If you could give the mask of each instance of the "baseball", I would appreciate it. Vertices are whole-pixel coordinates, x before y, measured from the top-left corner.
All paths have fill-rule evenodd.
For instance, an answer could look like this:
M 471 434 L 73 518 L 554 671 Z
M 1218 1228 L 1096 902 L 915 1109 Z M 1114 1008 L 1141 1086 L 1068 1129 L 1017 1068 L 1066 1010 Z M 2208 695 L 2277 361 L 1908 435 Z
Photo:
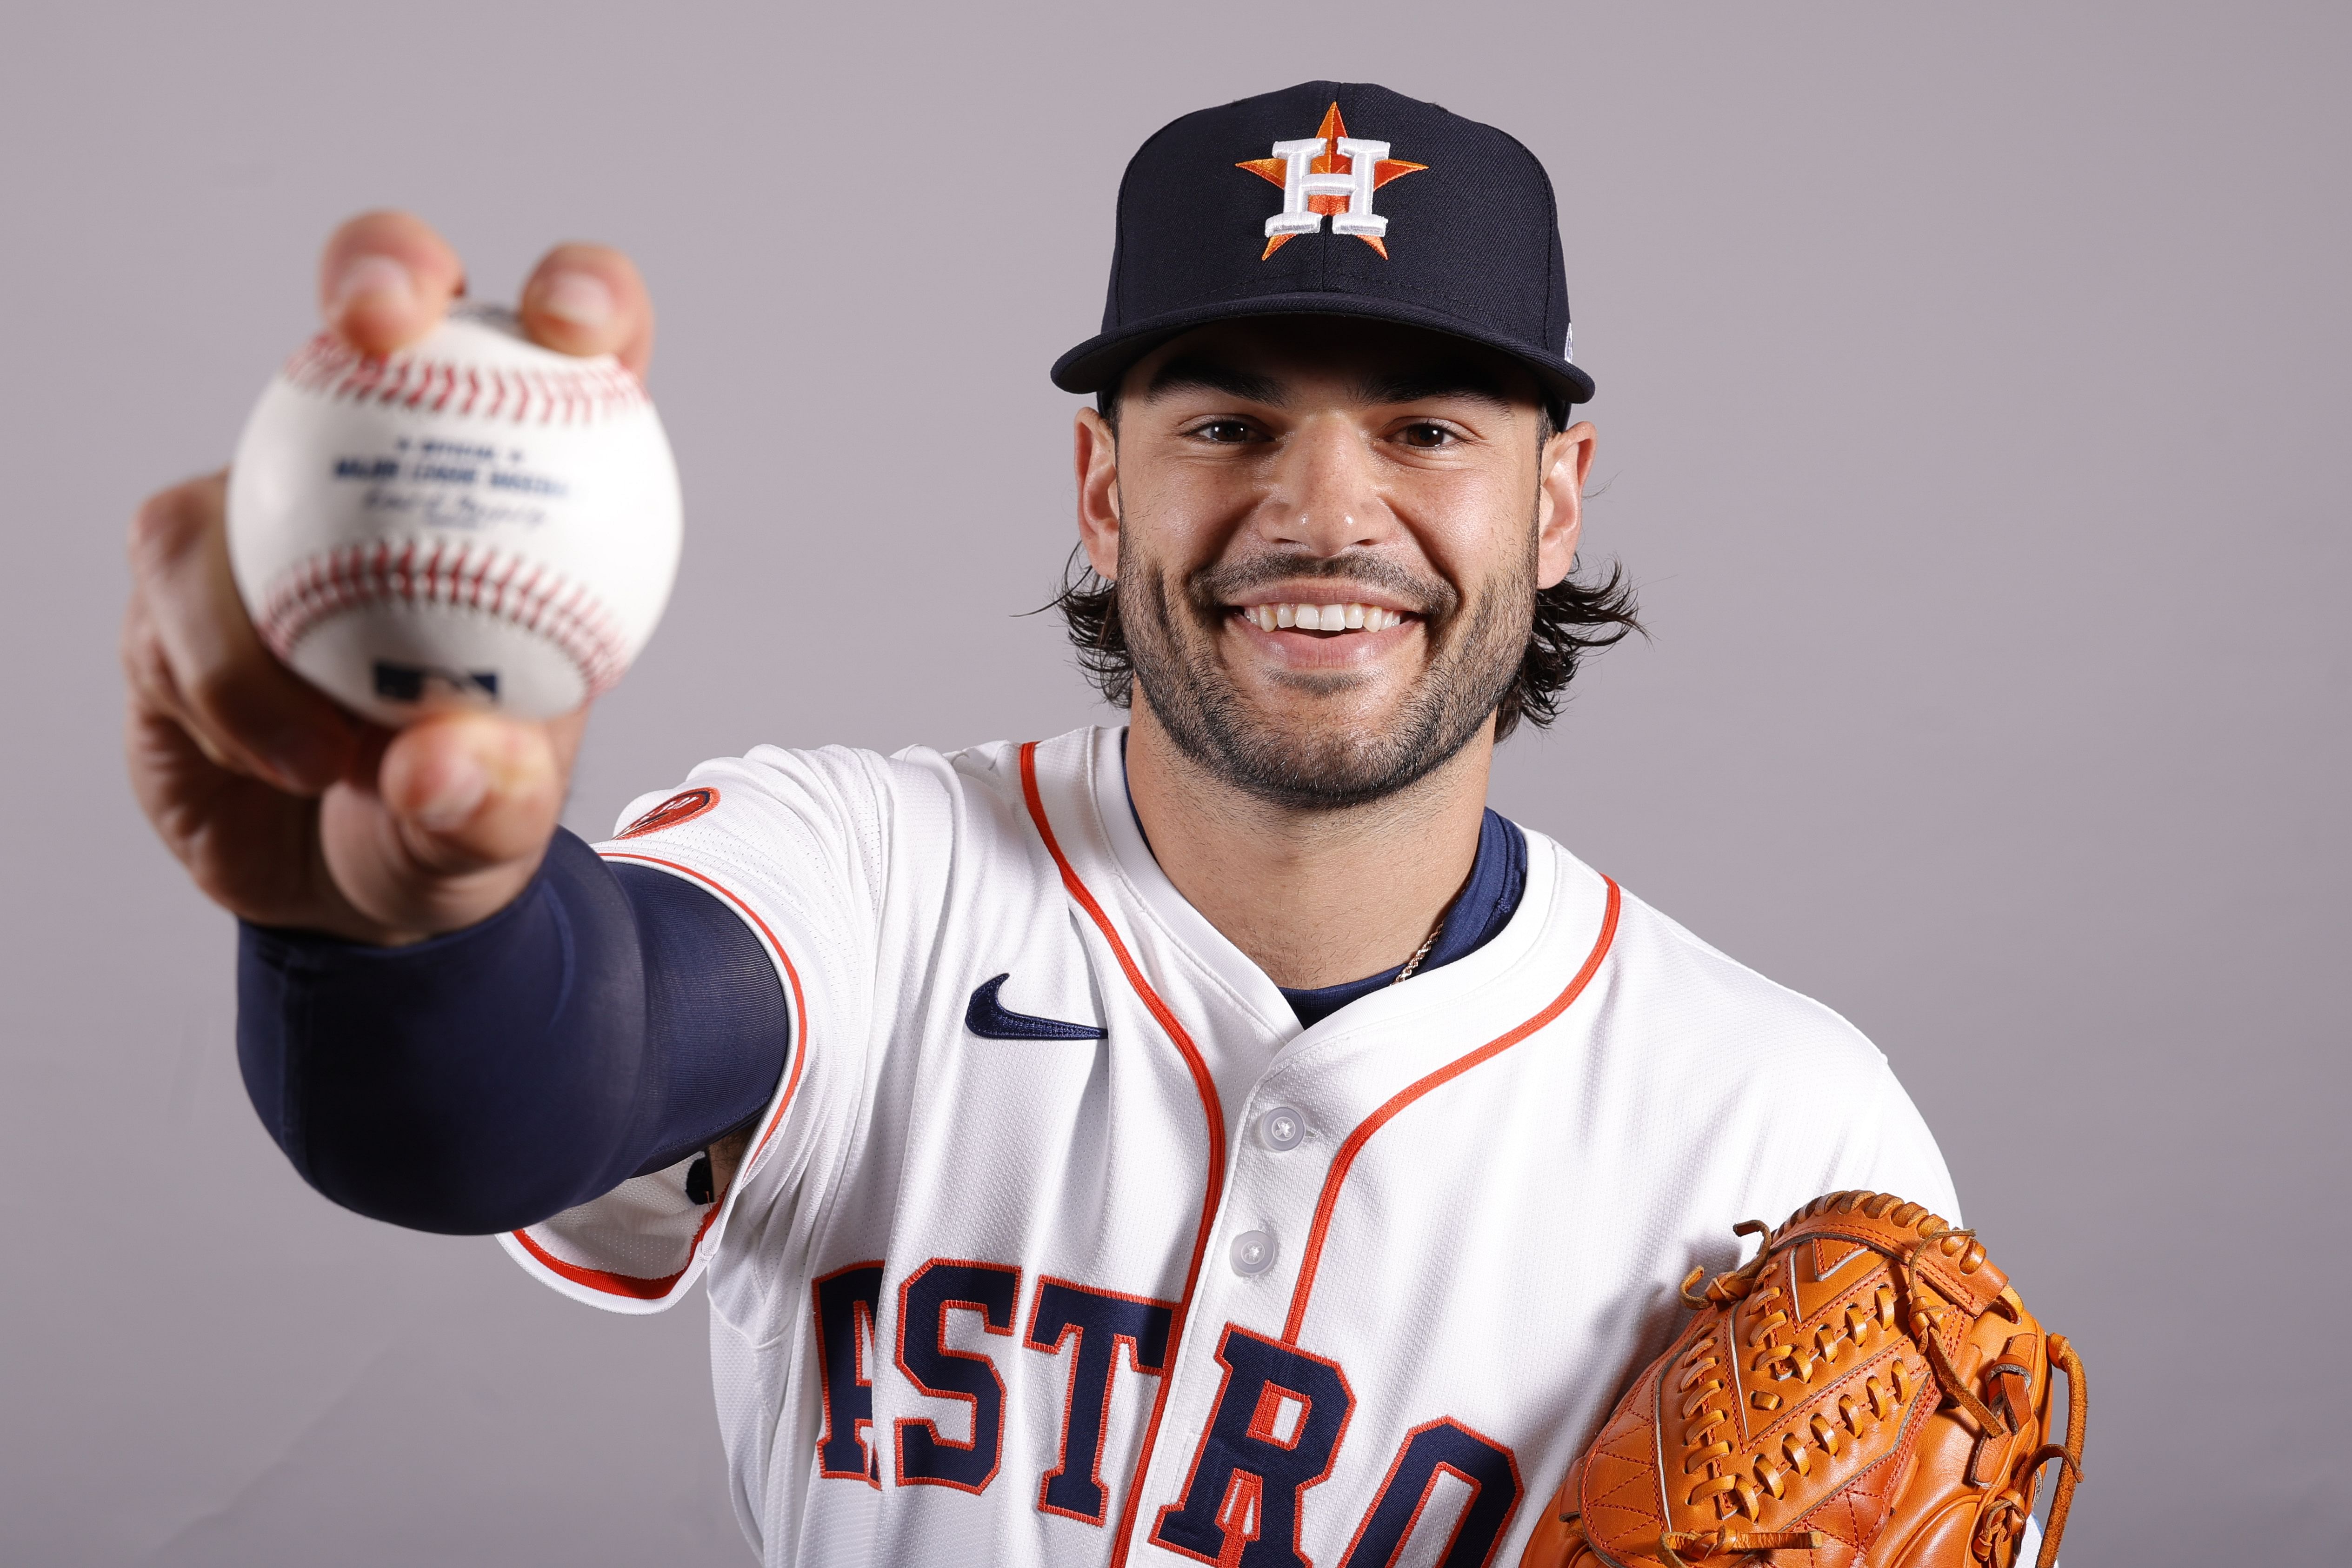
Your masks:
M 535 720 L 570 711 L 614 685 L 652 634 L 673 584 L 681 541 L 681 501 L 675 463 L 656 413 L 637 379 L 612 357 L 572 358 L 525 342 L 507 310 L 462 305 L 427 339 L 389 358 L 369 358 L 325 333 L 297 353 L 267 387 L 244 427 L 229 478 L 227 531 L 235 582 L 262 638 L 280 659 L 348 708 L 393 726 L 441 708 L 472 706 Z

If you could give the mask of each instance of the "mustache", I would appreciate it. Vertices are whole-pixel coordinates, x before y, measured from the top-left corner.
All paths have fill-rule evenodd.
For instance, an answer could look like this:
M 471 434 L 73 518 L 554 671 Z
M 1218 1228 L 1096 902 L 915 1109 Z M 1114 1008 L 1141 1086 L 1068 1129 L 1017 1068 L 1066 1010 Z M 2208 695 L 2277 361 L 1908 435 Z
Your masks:
M 1443 579 L 1416 574 L 1382 556 L 1368 552 L 1329 556 L 1272 554 L 1199 569 L 1186 579 L 1185 596 L 1202 616 L 1216 617 L 1234 597 L 1275 583 L 1309 579 L 1325 584 L 1359 584 L 1400 600 L 1433 623 L 1459 609 L 1462 595 Z

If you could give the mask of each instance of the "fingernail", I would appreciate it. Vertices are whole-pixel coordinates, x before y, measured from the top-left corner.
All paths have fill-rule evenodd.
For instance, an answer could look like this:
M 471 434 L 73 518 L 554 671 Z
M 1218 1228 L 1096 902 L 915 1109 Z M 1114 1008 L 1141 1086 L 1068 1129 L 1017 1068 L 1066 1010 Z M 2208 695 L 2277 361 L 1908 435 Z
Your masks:
M 463 826 L 479 806 L 490 785 L 489 773 L 481 759 L 466 750 L 446 759 L 431 794 L 413 810 L 413 820 L 429 831 L 450 831 Z
M 414 280 L 408 268 L 394 258 L 381 255 L 363 255 L 348 263 L 338 279 L 334 296 L 335 309 L 344 310 L 362 303 L 381 309 L 404 309 L 413 304 L 415 295 Z
M 594 274 L 574 271 L 559 271 L 551 274 L 540 285 L 538 307 L 546 313 L 576 327 L 592 330 L 605 325 L 614 314 L 615 301 L 610 287 Z

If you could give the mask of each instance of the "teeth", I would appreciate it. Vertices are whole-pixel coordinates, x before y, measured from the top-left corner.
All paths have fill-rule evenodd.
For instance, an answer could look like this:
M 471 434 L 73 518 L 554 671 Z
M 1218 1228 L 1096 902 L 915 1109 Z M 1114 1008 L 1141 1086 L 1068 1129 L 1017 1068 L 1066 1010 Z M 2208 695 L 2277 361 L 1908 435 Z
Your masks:
M 1354 630 L 1381 631 L 1401 625 L 1405 617 L 1401 612 L 1359 604 L 1329 605 L 1286 603 L 1243 607 L 1243 615 L 1262 629 L 1269 631 L 1284 628 L 1327 631 Z

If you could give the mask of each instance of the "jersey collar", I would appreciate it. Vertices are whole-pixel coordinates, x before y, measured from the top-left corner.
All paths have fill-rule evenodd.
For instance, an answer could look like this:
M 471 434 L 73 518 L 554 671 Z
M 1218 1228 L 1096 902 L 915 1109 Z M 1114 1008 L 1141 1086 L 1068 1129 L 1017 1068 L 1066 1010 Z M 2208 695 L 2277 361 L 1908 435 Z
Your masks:
M 1124 726 L 1095 729 L 1088 751 L 1085 793 L 1091 797 L 1091 829 L 1108 851 L 1112 868 L 1141 907 L 1253 1014 L 1286 1057 L 1318 1042 L 1353 1037 L 1400 1017 L 1435 1008 L 1478 1007 L 1483 996 L 1533 953 L 1556 912 L 1570 912 L 1588 943 L 1600 918 L 1601 879 L 1543 836 L 1527 831 L 1527 881 L 1517 909 L 1504 928 L 1476 950 L 1452 963 L 1349 1003 L 1312 1027 L 1303 1031 L 1287 1000 L 1262 970 L 1186 900 L 1162 870 L 1145 840 L 1131 807 L 1124 760 Z M 1554 910 L 1564 892 L 1591 910 Z M 1495 998 L 1507 1011 L 1518 999 Z

